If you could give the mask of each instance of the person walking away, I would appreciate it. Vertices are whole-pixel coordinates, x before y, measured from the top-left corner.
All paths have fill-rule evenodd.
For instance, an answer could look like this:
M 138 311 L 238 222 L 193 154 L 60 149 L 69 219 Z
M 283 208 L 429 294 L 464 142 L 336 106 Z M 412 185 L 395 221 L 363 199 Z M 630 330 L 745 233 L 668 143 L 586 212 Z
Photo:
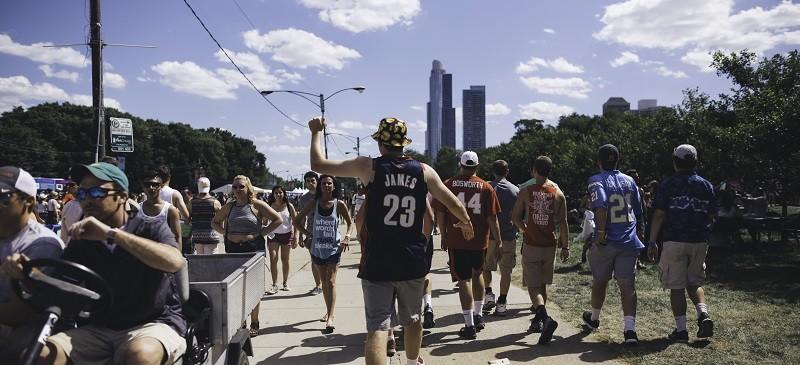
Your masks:
M 191 199 L 188 207 L 192 231 L 192 241 L 197 254 L 216 254 L 218 246 L 220 242 L 220 235 L 211 225 L 212 220 L 216 214 L 222 207 L 218 200 L 209 194 L 210 190 L 210 180 L 206 177 L 202 177 L 197 180 L 198 194 Z
M 673 150 L 673 165 L 676 173 L 662 182 L 657 191 L 653 204 L 655 210 L 652 221 L 651 236 L 656 238 L 663 231 L 663 247 L 659 263 L 662 288 L 670 290 L 670 302 L 676 325 L 675 330 L 667 336 L 671 341 L 688 342 L 688 332 L 686 322 L 686 293 L 696 307 L 698 328 L 697 337 L 701 339 L 713 336 L 714 323 L 710 317 L 702 284 L 705 278 L 705 261 L 711 229 L 718 206 L 717 199 L 712 184 L 697 174 L 696 170 L 698 159 L 697 148 L 688 144 L 682 144 Z M 649 257 L 654 260 L 658 253 L 657 241 L 654 239 L 650 242 Z
M 45 223 L 49 225 L 55 225 L 59 224 L 61 218 L 60 213 L 61 209 L 61 205 L 58 200 L 58 193 L 55 191 L 51 191 L 48 198 L 47 203 L 47 214 L 45 218 Z
M 492 163 L 492 171 L 495 179 L 489 183 L 494 189 L 500 203 L 501 210 L 498 214 L 498 220 L 502 242 L 502 244 L 490 239 L 483 274 L 486 290 L 483 312 L 488 314 L 494 306 L 496 315 L 505 317 L 507 310 L 507 295 L 510 289 L 511 273 L 516 265 L 516 245 L 517 229 L 511 220 L 511 213 L 515 204 L 520 189 L 506 179 L 509 171 L 508 163 L 503 160 L 498 160 Z M 492 271 L 498 270 L 498 265 L 500 272 L 500 292 L 496 302 L 492 287 Z M 497 249 L 502 246 L 502 250 Z

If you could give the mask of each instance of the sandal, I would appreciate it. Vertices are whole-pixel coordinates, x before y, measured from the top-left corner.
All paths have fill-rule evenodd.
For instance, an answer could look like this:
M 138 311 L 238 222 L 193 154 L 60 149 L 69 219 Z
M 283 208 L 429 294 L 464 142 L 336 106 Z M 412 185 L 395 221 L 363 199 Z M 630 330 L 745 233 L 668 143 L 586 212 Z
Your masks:
M 255 337 L 259 335 L 259 332 L 260 326 L 258 321 L 254 321 L 252 322 L 251 323 L 249 333 L 250 337 Z

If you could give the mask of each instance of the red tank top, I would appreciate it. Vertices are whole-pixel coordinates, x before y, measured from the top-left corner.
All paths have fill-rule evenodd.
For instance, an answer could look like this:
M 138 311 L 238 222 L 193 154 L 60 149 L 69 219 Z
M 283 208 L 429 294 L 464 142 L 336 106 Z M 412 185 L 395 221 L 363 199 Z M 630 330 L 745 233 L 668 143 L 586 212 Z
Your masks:
M 526 229 L 524 242 L 531 245 L 548 247 L 557 245 L 554 220 L 555 216 L 555 202 L 557 195 L 557 187 L 547 184 L 545 186 L 533 185 L 526 188 L 529 195 L 526 208 Z

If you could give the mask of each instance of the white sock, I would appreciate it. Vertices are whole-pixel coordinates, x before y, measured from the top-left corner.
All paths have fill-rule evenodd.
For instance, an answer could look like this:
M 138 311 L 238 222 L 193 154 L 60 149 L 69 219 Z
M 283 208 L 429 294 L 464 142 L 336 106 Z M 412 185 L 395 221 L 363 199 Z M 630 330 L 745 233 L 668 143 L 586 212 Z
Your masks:
M 474 301 L 474 306 L 473 311 L 479 315 L 483 314 L 482 313 L 483 301 L 483 299 L 479 301 Z
M 407 359 L 407 365 L 418 365 L 417 359 Z
M 423 297 L 423 307 L 427 306 L 431 306 L 432 308 L 432 298 L 431 294 L 427 294 L 426 292 Z
M 678 332 L 685 331 L 687 331 L 687 318 L 684 314 L 683 316 L 676 316 L 675 318 L 676 324 L 676 328 Z
M 465 325 L 468 327 L 474 326 L 473 314 L 473 310 L 462 310 L 462 313 L 464 317 L 465 321 Z
M 591 313 L 591 319 L 592 321 L 599 320 L 601 309 L 592 308 Z
M 624 316 L 624 331 L 635 331 L 635 316 Z
M 699 303 L 695 305 L 698 317 L 702 314 L 700 313 L 704 313 L 708 314 L 708 308 L 706 303 Z

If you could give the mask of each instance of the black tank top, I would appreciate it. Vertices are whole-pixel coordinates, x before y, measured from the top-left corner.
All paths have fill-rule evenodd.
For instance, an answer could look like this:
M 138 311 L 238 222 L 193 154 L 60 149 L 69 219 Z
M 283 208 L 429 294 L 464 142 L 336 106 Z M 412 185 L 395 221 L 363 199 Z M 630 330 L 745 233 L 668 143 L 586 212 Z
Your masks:
M 426 264 L 427 251 L 426 246 L 427 240 L 422 233 L 423 219 L 426 210 L 427 186 L 425 182 L 421 163 L 408 157 L 393 158 L 381 156 L 373 159 L 374 179 L 367 187 L 367 199 L 364 204 L 367 210 L 365 227 L 367 238 L 362 250 L 362 257 L 358 276 L 363 279 L 378 281 L 398 281 L 415 279 L 425 276 L 430 269 Z

